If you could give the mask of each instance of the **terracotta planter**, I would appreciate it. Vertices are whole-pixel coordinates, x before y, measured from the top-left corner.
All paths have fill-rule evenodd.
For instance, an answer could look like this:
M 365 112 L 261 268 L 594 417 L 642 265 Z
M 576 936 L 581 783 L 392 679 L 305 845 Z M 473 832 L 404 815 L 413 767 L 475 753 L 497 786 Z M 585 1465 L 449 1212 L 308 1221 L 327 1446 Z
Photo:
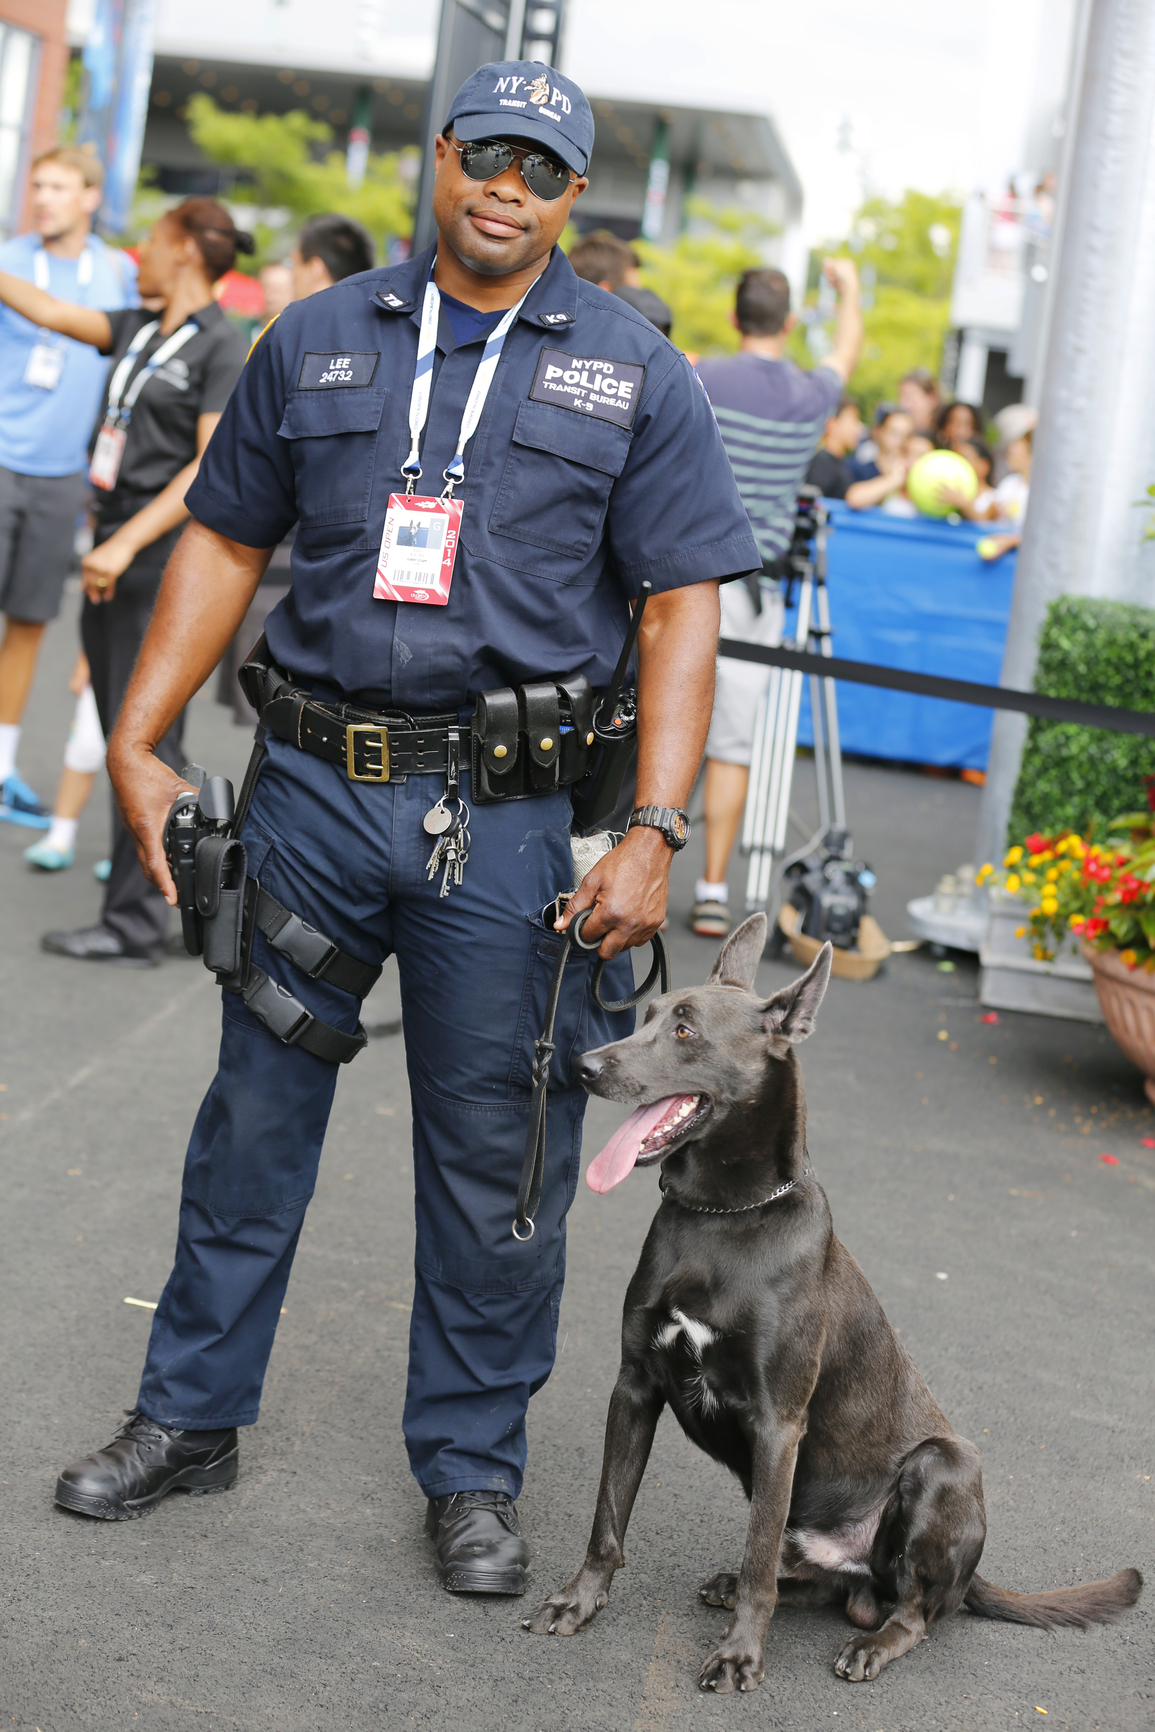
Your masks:
M 1084 944 L 1083 952 L 1093 971 L 1096 991 L 1107 1027 L 1121 1049 L 1144 1074 L 1144 1087 L 1149 1100 L 1155 1105 L 1155 974 L 1142 969 L 1129 969 L 1121 962 L 1117 951 L 1101 951 Z

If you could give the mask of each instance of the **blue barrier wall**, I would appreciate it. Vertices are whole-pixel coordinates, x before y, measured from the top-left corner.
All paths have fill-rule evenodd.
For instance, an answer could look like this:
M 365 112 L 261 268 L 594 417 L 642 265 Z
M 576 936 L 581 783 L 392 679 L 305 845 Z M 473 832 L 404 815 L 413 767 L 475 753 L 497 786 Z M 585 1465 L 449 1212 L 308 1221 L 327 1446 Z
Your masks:
M 832 529 L 828 539 L 828 584 L 835 655 L 897 668 L 998 685 L 1018 555 L 1013 551 L 992 564 L 983 563 L 974 548 L 985 530 L 971 524 L 891 517 L 879 511 L 855 512 L 836 501 L 827 501 Z M 837 691 L 843 750 L 867 756 L 961 768 L 986 769 L 993 714 L 991 710 L 839 681 Z M 800 744 L 812 744 L 807 679 L 799 735 Z M 787 614 L 787 637 L 793 634 L 793 614 Z

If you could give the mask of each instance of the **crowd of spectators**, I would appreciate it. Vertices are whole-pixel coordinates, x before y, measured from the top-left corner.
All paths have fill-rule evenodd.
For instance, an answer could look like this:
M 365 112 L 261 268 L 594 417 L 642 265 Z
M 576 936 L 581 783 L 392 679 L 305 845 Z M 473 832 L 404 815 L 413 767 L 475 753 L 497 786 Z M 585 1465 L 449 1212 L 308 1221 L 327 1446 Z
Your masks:
M 977 406 L 957 400 L 942 401 L 935 380 L 922 368 L 903 377 L 896 400 L 876 405 L 867 431 L 856 399 L 845 394 L 825 424 L 821 443 L 806 473 L 806 481 L 827 496 L 858 510 L 877 508 L 890 515 L 914 517 L 920 513 L 905 484 L 914 464 L 935 449 L 950 451 L 963 458 L 975 473 L 975 492 L 944 484 L 938 489 L 936 516 L 953 515 L 974 522 L 1006 526 L 1003 535 L 990 538 L 1000 553 L 1018 542 L 1026 514 L 1036 412 L 1023 405 L 1011 405 L 993 417 L 989 431 Z M 992 557 L 992 549 L 984 547 L 984 556 Z

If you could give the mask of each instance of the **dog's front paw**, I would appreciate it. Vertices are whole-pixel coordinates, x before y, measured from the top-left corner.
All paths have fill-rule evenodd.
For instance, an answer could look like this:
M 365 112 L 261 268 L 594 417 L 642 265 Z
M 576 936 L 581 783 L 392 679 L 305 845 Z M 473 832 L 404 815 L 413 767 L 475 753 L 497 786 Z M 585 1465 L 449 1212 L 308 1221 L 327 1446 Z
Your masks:
M 735 1572 L 719 1571 L 699 1587 L 698 1592 L 701 1599 L 709 1605 L 734 1610 L 736 1603 L 738 1576 Z
M 836 1660 L 834 1669 L 837 1675 L 851 1682 L 874 1680 L 878 1676 L 890 1657 L 885 1645 L 876 1638 L 859 1636 L 847 1641 Z
M 522 1627 L 532 1633 L 569 1636 L 585 1628 L 608 1602 L 608 1584 L 583 1569 L 572 1582 L 548 1599 L 522 1620 Z
M 764 1674 L 764 1644 L 735 1629 L 733 1623 L 706 1659 L 699 1673 L 699 1688 L 712 1689 L 718 1694 L 731 1693 L 736 1690 L 746 1693 L 754 1691 L 762 1681 Z

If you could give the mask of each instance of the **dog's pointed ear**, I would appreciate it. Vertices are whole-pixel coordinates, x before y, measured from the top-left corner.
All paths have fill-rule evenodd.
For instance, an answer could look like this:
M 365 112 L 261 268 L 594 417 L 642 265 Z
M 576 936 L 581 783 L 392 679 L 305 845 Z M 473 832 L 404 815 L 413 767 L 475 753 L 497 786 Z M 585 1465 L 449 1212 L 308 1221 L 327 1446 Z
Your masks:
M 722 948 L 709 978 L 710 982 L 752 990 L 757 968 L 765 949 L 768 927 L 766 913 L 759 912 L 749 917 L 731 934 Z
M 772 996 L 762 1008 L 762 1023 L 778 1056 L 784 1056 L 789 1046 L 800 1042 L 812 1034 L 818 1009 L 826 992 L 831 971 L 833 953 L 831 944 L 826 942 L 806 973 Z

